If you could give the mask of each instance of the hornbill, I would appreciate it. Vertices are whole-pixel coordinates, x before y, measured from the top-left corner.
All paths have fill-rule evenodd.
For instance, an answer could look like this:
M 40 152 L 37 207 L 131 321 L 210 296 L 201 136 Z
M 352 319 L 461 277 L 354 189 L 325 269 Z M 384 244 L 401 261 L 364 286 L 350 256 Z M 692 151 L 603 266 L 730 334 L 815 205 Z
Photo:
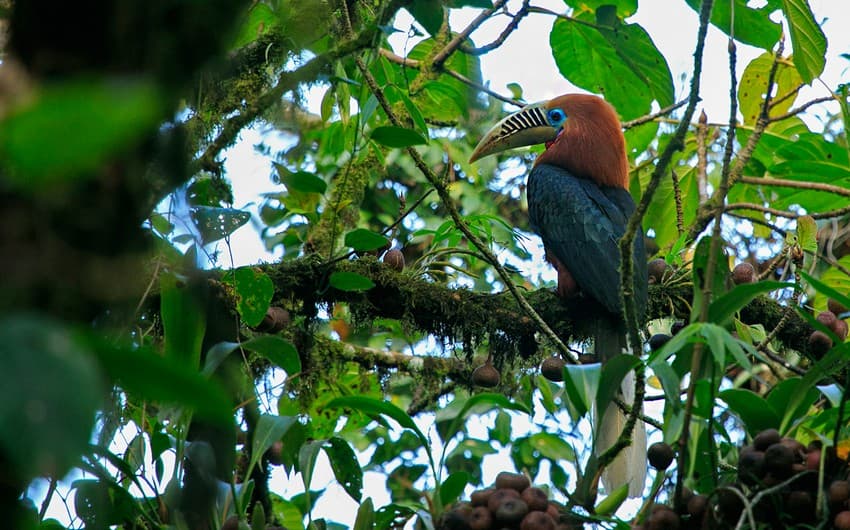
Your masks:
M 621 124 L 613 107 L 596 95 L 568 94 L 544 102 L 529 105 L 503 119 L 490 129 L 474 150 L 470 161 L 514 147 L 544 143 L 547 149 L 538 156 L 528 177 L 527 194 L 530 226 L 543 240 L 546 260 L 557 270 L 557 293 L 562 298 L 583 297 L 587 305 L 592 305 L 590 326 L 596 355 L 602 363 L 628 349 L 620 288 L 620 255 L 618 243 L 635 208 L 635 204 L 628 190 L 628 164 Z M 638 421 L 633 433 L 632 445 L 619 455 L 601 477 L 607 492 L 628 482 L 630 496 L 640 496 L 643 489 L 646 471 L 646 435 L 643 423 Z M 626 420 L 619 407 L 611 403 L 597 426 L 596 450 L 599 455 L 616 441 Z M 640 320 L 645 312 L 647 294 L 646 257 L 642 231 L 634 240 L 634 294 Z M 623 397 L 628 403 L 634 398 L 633 373 L 622 384 Z

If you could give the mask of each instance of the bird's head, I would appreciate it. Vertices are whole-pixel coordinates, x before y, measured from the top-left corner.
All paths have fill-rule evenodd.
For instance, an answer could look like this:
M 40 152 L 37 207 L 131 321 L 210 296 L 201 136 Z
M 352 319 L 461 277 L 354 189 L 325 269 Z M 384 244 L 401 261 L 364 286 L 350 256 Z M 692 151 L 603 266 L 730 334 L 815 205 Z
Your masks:
M 625 150 L 625 142 L 619 118 L 612 106 L 597 96 L 581 94 L 567 94 L 548 101 L 528 105 L 503 119 L 490 129 L 476 147 L 470 159 L 470 163 L 486 156 L 517 147 L 545 143 L 548 147 L 538 158 L 534 164 L 544 163 L 562 167 L 578 177 L 590 179 L 603 186 L 628 188 L 628 163 Z

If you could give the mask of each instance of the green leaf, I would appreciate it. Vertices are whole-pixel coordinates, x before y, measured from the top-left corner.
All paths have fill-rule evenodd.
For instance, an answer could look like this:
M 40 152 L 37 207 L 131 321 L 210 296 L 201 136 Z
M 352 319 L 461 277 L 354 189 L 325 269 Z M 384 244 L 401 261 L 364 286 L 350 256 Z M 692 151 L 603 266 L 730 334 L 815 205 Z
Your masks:
M 595 514 L 603 516 L 613 514 L 622 504 L 628 496 L 629 484 L 624 484 L 617 488 L 603 500 L 598 503 L 595 509 Z
M 791 424 L 798 419 L 804 417 L 820 395 L 815 387 L 802 388 L 802 377 L 793 377 L 780 382 L 769 392 L 766 398 L 768 403 L 772 406 L 774 410 L 783 412 L 782 419 L 779 429 L 780 433 L 786 433 Z M 797 399 L 801 394 L 805 399 Z
M 407 8 L 413 16 L 423 27 L 430 35 L 436 35 L 439 31 L 443 22 L 444 12 L 441 0 L 416 0 L 407 6 Z
M 840 268 L 832 266 L 821 275 L 821 280 L 822 284 L 827 286 L 835 292 L 844 294 L 845 296 L 850 293 L 850 276 L 846 275 Z M 816 289 L 814 308 L 816 312 L 821 312 L 827 310 L 827 301 L 830 296 Z M 838 265 L 846 268 L 850 268 L 850 253 L 838 260 Z
M 599 384 L 596 397 L 596 403 L 597 411 L 600 411 L 600 417 L 597 425 L 602 425 L 602 415 L 609 405 L 614 399 L 616 395 L 620 393 L 623 380 L 628 373 L 640 364 L 640 359 L 632 355 L 621 354 L 615 356 L 604 363 L 602 367 Z
M 416 425 L 411 417 L 404 411 L 392 403 L 364 396 L 350 396 L 335 398 L 326 405 L 327 409 L 338 408 L 349 408 L 371 416 L 378 415 L 386 416 L 396 421 L 401 427 L 412 430 L 424 448 L 428 449 L 429 443 L 427 438 Z
M 355 501 L 360 502 L 362 497 L 363 477 L 363 470 L 360 465 L 356 455 L 350 445 L 344 439 L 337 437 L 331 437 L 326 445 L 323 446 L 325 451 L 328 456 L 335 478 L 345 490 Z
M 305 490 L 309 490 L 310 485 L 312 481 L 312 477 L 315 467 L 315 463 L 318 455 L 326 441 L 324 440 L 314 440 L 303 444 L 299 451 L 299 470 L 302 474 Z
M 814 253 L 817 251 L 817 234 L 818 228 L 816 222 L 812 216 L 805 215 L 797 218 L 797 243 L 805 250 Z
M 266 414 L 262 414 L 257 422 L 252 443 L 252 458 L 249 464 L 249 470 L 253 469 L 263 455 L 276 441 L 280 441 L 283 437 L 297 420 L 295 416 L 281 416 Z
M 223 341 L 212 346 L 208 351 L 205 357 L 204 366 L 201 373 L 206 377 L 210 377 L 221 364 L 233 351 L 239 347 L 239 343 Z
M 256 503 L 253 509 L 254 510 L 251 517 L 251 530 L 265 530 L 266 526 L 266 518 L 265 511 L 263 507 L 262 503 Z
M 709 308 L 709 321 L 719 325 L 723 325 L 737 313 L 741 309 L 750 303 L 753 299 L 762 294 L 777 290 L 796 287 L 794 283 L 773 281 L 762 281 L 754 283 L 742 284 L 738 285 L 728 292 L 712 301 Z
M 574 461 L 576 457 L 574 449 L 562 437 L 546 432 L 539 432 L 528 437 L 528 444 L 542 457 L 554 461 L 559 461 L 563 460 Z
M 330 285 L 334 288 L 343 291 L 363 291 L 371 289 L 376 284 L 370 279 L 357 273 L 349 272 L 335 272 L 330 276 L 329 281 Z
M 444 440 L 448 441 L 458 433 L 465 422 L 469 414 L 474 412 L 480 414 L 496 408 L 503 410 L 513 410 L 531 414 L 531 412 L 525 405 L 511 400 L 502 394 L 494 393 L 479 393 L 464 400 L 462 405 L 452 420 L 447 430 L 440 433 Z M 443 415 L 438 420 L 445 420 L 447 416 Z
M 733 0 L 727 1 L 715 2 L 712 8 L 710 19 L 712 24 L 728 35 L 733 35 L 732 14 L 734 9 L 734 38 L 739 41 L 748 44 L 767 50 L 772 49 L 779 39 L 782 32 L 781 24 L 774 22 L 769 18 L 774 9 L 769 5 L 758 8 L 748 8 L 748 0 Z M 696 11 L 700 11 L 701 0 L 686 0 L 687 4 Z
M 638 4 L 637 0 L 566 0 L 565 3 L 578 10 L 591 10 L 596 11 L 601 8 L 612 8 L 612 13 L 621 18 L 625 18 L 634 14 L 637 9 Z
M 388 147 L 401 148 L 417 145 L 423 145 L 428 143 L 427 139 L 421 134 L 415 130 L 394 126 L 381 126 L 372 130 L 371 137 L 372 140 Z
M 743 116 L 745 124 L 754 126 L 759 115 L 764 101 L 770 71 L 773 67 L 774 57 L 773 52 L 765 52 L 750 62 L 745 69 L 738 87 L 738 96 L 740 111 Z M 776 93 L 779 96 L 784 96 L 797 88 L 802 82 L 799 72 L 785 62 L 778 62 L 775 74 Z M 796 97 L 789 97 L 772 105 L 770 111 L 771 115 L 779 115 L 789 111 Z
M 372 530 L 375 524 L 375 516 L 373 504 L 371 497 L 363 501 L 358 509 L 354 525 L 352 530 Z
M 233 283 L 238 297 L 237 310 L 245 323 L 253 327 L 259 325 L 265 316 L 274 293 L 274 285 L 271 279 L 261 270 L 250 267 L 240 267 L 233 272 Z
M 166 357 L 174 360 L 194 370 L 199 367 L 202 343 L 206 328 L 206 311 L 198 299 L 198 295 L 192 285 L 172 274 L 161 274 L 160 279 L 160 313 L 164 330 L 165 352 Z
M 447 506 L 459 498 L 466 486 L 470 481 L 470 474 L 464 471 L 458 471 L 448 476 L 442 483 L 439 488 L 440 498 L 442 506 Z
M 98 357 L 105 372 L 126 391 L 142 399 L 182 406 L 194 410 L 194 414 L 210 421 L 226 425 L 232 420 L 231 403 L 219 383 L 206 379 L 199 371 L 171 358 L 164 357 L 146 348 L 135 349 L 117 348 L 107 344 L 100 344 L 97 350 Z
M 590 408 L 597 393 L 601 371 L 601 366 L 597 363 L 588 365 L 575 365 L 569 364 L 565 366 L 565 376 L 564 380 L 565 388 L 568 396 L 567 405 L 569 407 L 571 416 L 576 420 L 585 415 Z
M 850 296 L 847 294 L 850 290 L 843 292 L 843 293 L 822 281 L 818 280 L 807 273 L 803 271 L 799 271 L 804 280 L 810 284 L 818 293 L 834 300 L 846 307 L 850 307 Z
M 603 93 L 623 119 L 634 119 L 650 111 L 653 100 L 663 107 L 673 103 L 673 81 L 667 62 L 644 29 L 636 24 L 619 24 L 609 29 L 599 29 L 573 21 L 557 19 L 550 34 L 550 45 L 559 70 L 572 84 L 592 92 Z M 598 21 L 587 12 L 576 17 L 581 20 L 594 24 Z
M 255 3 L 250 8 L 247 19 L 242 26 L 234 43 L 232 48 L 237 49 L 257 40 L 260 37 L 267 34 L 276 26 L 278 21 L 273 10 L 267 4 L 261 3 Z
M 301 371 L 301 361 L 295 346 L 289 341 L 278 336 L 270 335 L 264 335 L 255 337 L 242 344 L 244 348 L 259 354 L 267 359 L 277 366 L 285 370 L 289 377 Z
M 750 436 L 754 436 L 761 431 L 772 428 L 779 429 L 781 421 L 778 413 L 765 399 L 749 390 L 743 389 L 729 389 L 720 392 L 717 396 L 727 404 L 731 412 L 740 419 Z
M 304 515 L 297 506 L 293 502 L 286 500 L 273 492 L 269 494 L 272 504 L 272 509 L 275 518 L 286 528 L 290 530 L 305 530 L 303 521 Z
M 100 168 L 118 153 L 125 153 L 145 136 L 153 131 L 163 117 L 161 97 L 154 83 L 142 78 L 123 77 L 94 80 L 74 80 L 47 84 L 23 104 L 12 108 L 0 125 L 0 157 L 3 161 L 5 179 L 13 185 L 27 190 L 43 192 L 50 184 L 79 178 Z
M 387 238 L 370 230 L 364 229 L 356 229 L 349 232 L 345 235 L 345 245 L 352 248 L 357 251 L 368 251 L 378 249 L 388 245 L 389 241 Z
M 229 236 L 239 228 L 245 224 L 250 220 L 251 214 L 247 212 L 231 208 L 201 206 L 197 206 L 190 209 L 190 214 L 194 222 L 200 233 L 201 239 L 204 245 L 214 242 Z
M 827 45 L 827 40 L 822 30 L 815 20 L 814 16 L 806 0 L 782 0 L 783 10 L 788 22 L 793 52 L 794 64 L 805 82 L 809 84 L 824 71 L 825 64 L 825 57 Z
M 288 190 L 295 191 L 303 193 L 324 194 L 327 188 L 327 183 L 320 177 L 313 173 L 303 171 L 291 172 L 281 165 L 275 163 L 281 182 L 285 184 Z
M 95 425 L 95 412 L 102 404 L 106 394 L 102 376 L 85 341 L 76 338 L 60 322 L 33 316 L 5 316 L 0 319 L 0 356 L 3 368 L 0 372 L 0 444 L 3 454 L 5 473 L 26 482 L 38 475 L 63 476 L 78 460 L 87 447 Z
M 692 320 L 698 320 L 698 314 L 702 305 L 705 294 L 704 292 L 708 279 L 707 275 L 709 270 L 710 252 L 712 237 L 706 236 L 698 241 L 694 254 L 692 270 L 693 284 Z M 719 252 L 715 260 L 714 273 L 711 285 L 711 293 L 714 298 L 722 296 L 726 290 L 726 281 L 730 274 L 727 257 L 725 251 L 725 244 L 721 242 L 719 248 Z

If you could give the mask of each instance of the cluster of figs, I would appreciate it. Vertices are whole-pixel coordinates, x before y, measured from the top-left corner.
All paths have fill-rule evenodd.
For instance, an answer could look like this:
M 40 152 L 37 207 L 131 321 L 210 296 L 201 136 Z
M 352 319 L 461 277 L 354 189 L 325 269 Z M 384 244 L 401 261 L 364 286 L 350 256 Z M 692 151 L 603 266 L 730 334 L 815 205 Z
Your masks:
M 494 486 L 472 492 L 469 502 L 459 502 L 447 508 L 438 521 L 437 530 L 569 530 L 573 527 L 562 521 L 558 505 L 550 501 L 546 492 L 542 489 L 531 485 L 529 478 L 521 473 L 502 472 L 497 475 Z

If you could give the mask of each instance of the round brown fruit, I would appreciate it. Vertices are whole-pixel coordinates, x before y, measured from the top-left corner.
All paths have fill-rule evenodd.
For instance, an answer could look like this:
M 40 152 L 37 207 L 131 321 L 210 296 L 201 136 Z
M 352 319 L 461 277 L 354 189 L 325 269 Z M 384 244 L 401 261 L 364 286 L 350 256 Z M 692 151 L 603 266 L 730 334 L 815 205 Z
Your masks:
M 786 504 L 786 509 L 793 521 L 800 522 L 804 522 L 813 519 L 815 514 L 815 502 L 810 493 L 805 491 L 793 491 L 789 493 Z
M 563 370 L 565 363 L 563 359 L 558 356 L 551 356 L 543 361 L 540 368 L 542 374 L 548 381 L 559 382 L 563 381 Z
M 530 511 L 536 511 L 545 512 L 549 505 L 548 496 L 546 492 L 539 488 L 531 486 L 525 489 L 521 494 L 522 500 L 527 504 Z
M 234 515 L 227 518 L 221 526 L 221 530 L 238 530 L 239 526 L 239 521 L 238 516 Z
M 665 260 L 659 258 L 651 261 L 647 264 L 648 280 L 649 284 L 661 284 L 668 266 Z
M 495 520 L 502 524 L 513 525 L 520 522 L 529 512 L 527 504 L 519 498 L 510 498 L 505 500 L 499 504 L 494 514 Z
M 520 494 L 515 489 L 507 488 L 500 488 L 493 492 L 489 497 L 487 503 L 487 507 L 491 512 L 495 513 L 496 509 L 506 500 L 511 499 L 520 499 Z
M 554 520 L 549 515 L 542 511 L 531 511 L 523 518 L 520 524 L 520 530 L 555 530 L 556 524 Z
M 389 249 L 384 255 L 382 259 L 385 264 L 389 267 L 397 271 L 402 271 L 405 266 L 405 259 L 403 253 L 398 249 Z
M 845 510 L 840 512 L 836 515 L 833 523 L 835 528 L 838 530 L 850 530 L 850 511 Z
M 764 466 L 766 471 L 778 479 L 784 479 L 790 477 L 793 471 L 792 467 L 795 460 L 795 455 L 793 450 L 786 445 L 780 443 L 771 445 L 764 453 Z
M 835 480 L 829 486 L 827 492 L 827 501 L 830 507 L 835 508 L 843 507 L 850 497 L 850 482 L 843 480 Z
M 708 497 L 704 495 L 695 495 L 687 502 L 687 511 L 691 516 L 693 521 L 700 521 L 705 514 L 708 503 Z
M 662 471 L 668 468 L 673 461 L 675 457 L 674 451 L 670 445 L 663 442 L 658 442 L 653 444 L 648 448 L 647 455 L 650 465 L 657 470 Z
M 825 311 L 817 314 L 816 320 L 828 328 L 834 330 L 834 326 L 838 319 L 835 314 L 831 311 Z
M 772 445 L 780 442 L 782 438 L 777 429 L 770 428 L 762 431 L 757 434 L 753 440 L 753 445 L 756 450 L 760 451 L 764 451 Z
M 560 511 L 559 506 L 555 504 L 550 502 L 545 512 L 557 522 L 560 518 Z
M 276 306 L 269 306 L 261 322 L 257 325 L 256 330 L 265 333 L 277 333 L 283 330 L 290 324 L 291 318 L 289 312 L 284 308 Z
M 834 326 L 832 329 L 835 333 L 842 341 L 846 339 L 848 334 L 848 325 L 845 320 L 837 319 Z
M 490 510 L 484 506 L 479 506 L 474 508 L 468 519 L 468 523 L 471 530 L 490 530 L 493 525 L 493 516 Z
M 489 361 L 474 370 L 471 377 L 473 384 L 483 387 L 490 388 L 498 386 L 500 382 L 500 373 Z
M 497 489 L 512 489 L 519 493 L 530 487 L 530 481 L 528 477 L 520 473 L 514 473 L 503 471 L 496 476 L 495 485 Z
M 819 471 L 821 458 L 821 450 L 812 450 L 807 453 L 806 457 L 806 461 L 805 465 L 808 470 Z
M 815 355 L 822 356 L 832 347 L 833 343 L 831 338 L 825 333 L 816 329 L 810 336 L 808 340 L 808 344 L 811 350 Z
M 754 485 L 760 482 L 765 477 L 764 452 L 755 450 L 750 446 L 741 449 L 738 465 L 738 478 L 745 484 L 750 485 Z
M 848 310 L 844 305 L 837 301 L 830 298 L 827 304 L 828 310 L 832 312 L 837 315 L 840 315 L 847 312 Z
M 677 530 L 680 526 L 680 518 L 671 508 L 661 505 L 657 505 L 652 508 L 650 515 L 647 520 L 646 524 L 647 530 Z
M 477 490 L 472 493 L 470 497 L 470 502 L 473 507 L 482 506 L 486 506 L 488 502 L 489 497 L 496 491 L 495 488 L 485 488 L 487 489 Z
M 276 440 L 272 445 L 267 452 L 268 461 L 273 465 L 277 466 L 282 465 L 283 461 L 283 448 L 284 446 L 282 441 Z
M 754 267 L 749 262 L 742 262 L 735 266 L 732 272 L 732 280 L 737 285 L 747 283 L 752 283 L 756 279 Z
M 468 530 L 470 517 L 474 509 L 469 503 L 461 502 L 453 506 L 443 514 L 439 526 L 443 530 Z

